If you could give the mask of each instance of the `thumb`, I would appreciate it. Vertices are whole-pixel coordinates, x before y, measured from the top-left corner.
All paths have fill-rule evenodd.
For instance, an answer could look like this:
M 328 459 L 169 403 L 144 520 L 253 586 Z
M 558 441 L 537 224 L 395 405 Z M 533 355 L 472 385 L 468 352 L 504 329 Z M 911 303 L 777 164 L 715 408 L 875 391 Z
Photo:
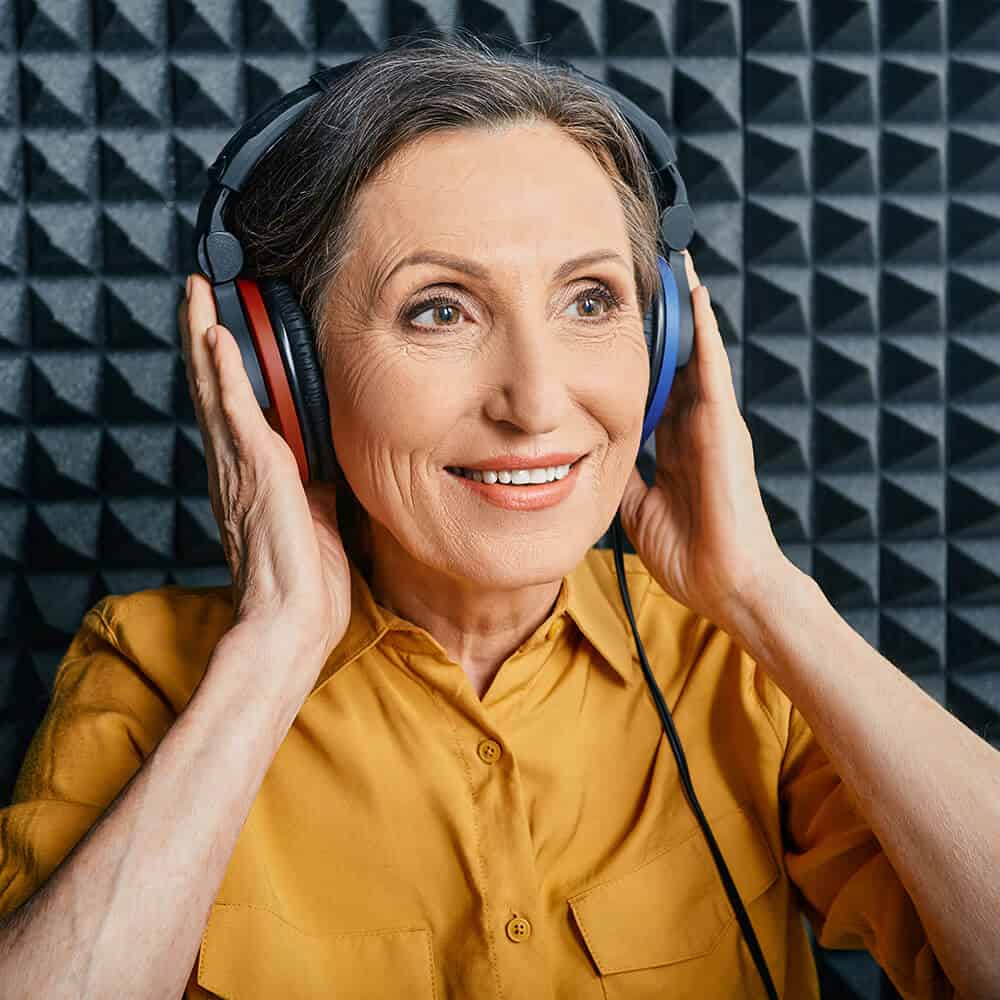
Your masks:
M 699 385 L 699 396 L 713 402 L 736 402 L 736 393 L 731 364 L 716 314 L 711 304 L 711 298 L 708 288 L 702 284 L 695 270 L 692 256 L 689 251 L 685 251 L 685 265 L 690 283 L 695 342 L 693 346 Z

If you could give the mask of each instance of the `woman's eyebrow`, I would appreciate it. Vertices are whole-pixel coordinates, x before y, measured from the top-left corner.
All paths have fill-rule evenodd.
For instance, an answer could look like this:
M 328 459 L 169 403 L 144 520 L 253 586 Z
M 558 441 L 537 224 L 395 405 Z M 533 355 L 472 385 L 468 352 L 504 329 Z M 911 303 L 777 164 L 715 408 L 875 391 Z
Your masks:
M 485 282 L 489 277 L 489 271 L 481 264 L 468 258 L 432 250 L 417 250 L 404 257 L 381 280 L 376 276 L 376 288 L 379 298 L 385 285 L 395 273 L 404 267 L 427 263 L 442 266 L 466 273 Z M 577 268 L 607 260 L 613 260 L 627 267 L 625 260 L 618 252 L 610 249 L 598 249 L 567 260 L 556 268 L 551 277 L 551 282 L 557 282 L 569 276 Z

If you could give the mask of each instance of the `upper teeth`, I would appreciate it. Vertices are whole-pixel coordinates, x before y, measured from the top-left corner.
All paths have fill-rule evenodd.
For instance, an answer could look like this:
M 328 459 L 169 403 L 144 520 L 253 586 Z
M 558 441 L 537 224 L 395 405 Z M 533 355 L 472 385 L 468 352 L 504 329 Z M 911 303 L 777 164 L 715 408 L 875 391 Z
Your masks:
M 461 475 L 479 482 L 490 484 L 500 483 L 513 484 L 540 484 L 563 478 L 568 474 L 571 463 L 563 465 L 529 469 L 507 470 L 471 470 L 458 467 L 457 472 Z

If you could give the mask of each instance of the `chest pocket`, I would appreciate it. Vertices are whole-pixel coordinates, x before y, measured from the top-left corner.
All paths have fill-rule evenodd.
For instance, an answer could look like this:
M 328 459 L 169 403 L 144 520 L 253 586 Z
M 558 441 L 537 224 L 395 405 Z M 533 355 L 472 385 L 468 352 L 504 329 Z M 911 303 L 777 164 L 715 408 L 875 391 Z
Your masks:
M 197 985 L 224 1000 L 320 1000 L 383 1000 L 387 997 L 405 997 L 417 1000 L 437 999 L 431 932 L 428 927 L 416 925 L 314 936 L 298 929 L 273 912 L 249 905 L 213 904 L 197 964 Z
M 700 827 L 692 835 L 621 876 L 587 888 L 569 898 L 569 905 L 590 955 L 599 970 L 607 997 L 623 1000 L 663 996 L 664 988 L 676 983 L 681 970 L 679 965 L 710 954 L 736 919 Z M 780 871 L 768 845 L 753 819 L 740 808 L 708 821 L 741 898 L 753 918 L 748 905 L 777 881 Z M 724 970 L 714 970 L 711 979 Z M 703 982 L 703 972 L 696 973 Z

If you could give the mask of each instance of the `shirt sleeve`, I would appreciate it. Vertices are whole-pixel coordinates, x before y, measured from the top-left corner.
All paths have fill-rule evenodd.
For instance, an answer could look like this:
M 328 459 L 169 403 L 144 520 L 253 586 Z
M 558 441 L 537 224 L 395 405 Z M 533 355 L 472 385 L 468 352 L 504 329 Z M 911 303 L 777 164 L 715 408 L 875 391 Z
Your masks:
M 30 743 L 15 783 L 11 804 L 0 810 L 0 919 L 7 916 L 27 901 L 46 880 L 125 787 L 177 716 L 170 702 L 144 672 L 122 652 L 105 615 L 107 597 L 88 611 L 57 668 L 48 708 Z
M 820 946 L 831 949 L 867 949 L 906 1000 L 949 1000 L 958 996 L 935 956 L 914 905 L 876 837 L 859 810 L 852 792 L 840 779 L 803 716 L 792 706 L 781 774 L 781 801 L 786 870 L 803 897 L 803 908 Z

